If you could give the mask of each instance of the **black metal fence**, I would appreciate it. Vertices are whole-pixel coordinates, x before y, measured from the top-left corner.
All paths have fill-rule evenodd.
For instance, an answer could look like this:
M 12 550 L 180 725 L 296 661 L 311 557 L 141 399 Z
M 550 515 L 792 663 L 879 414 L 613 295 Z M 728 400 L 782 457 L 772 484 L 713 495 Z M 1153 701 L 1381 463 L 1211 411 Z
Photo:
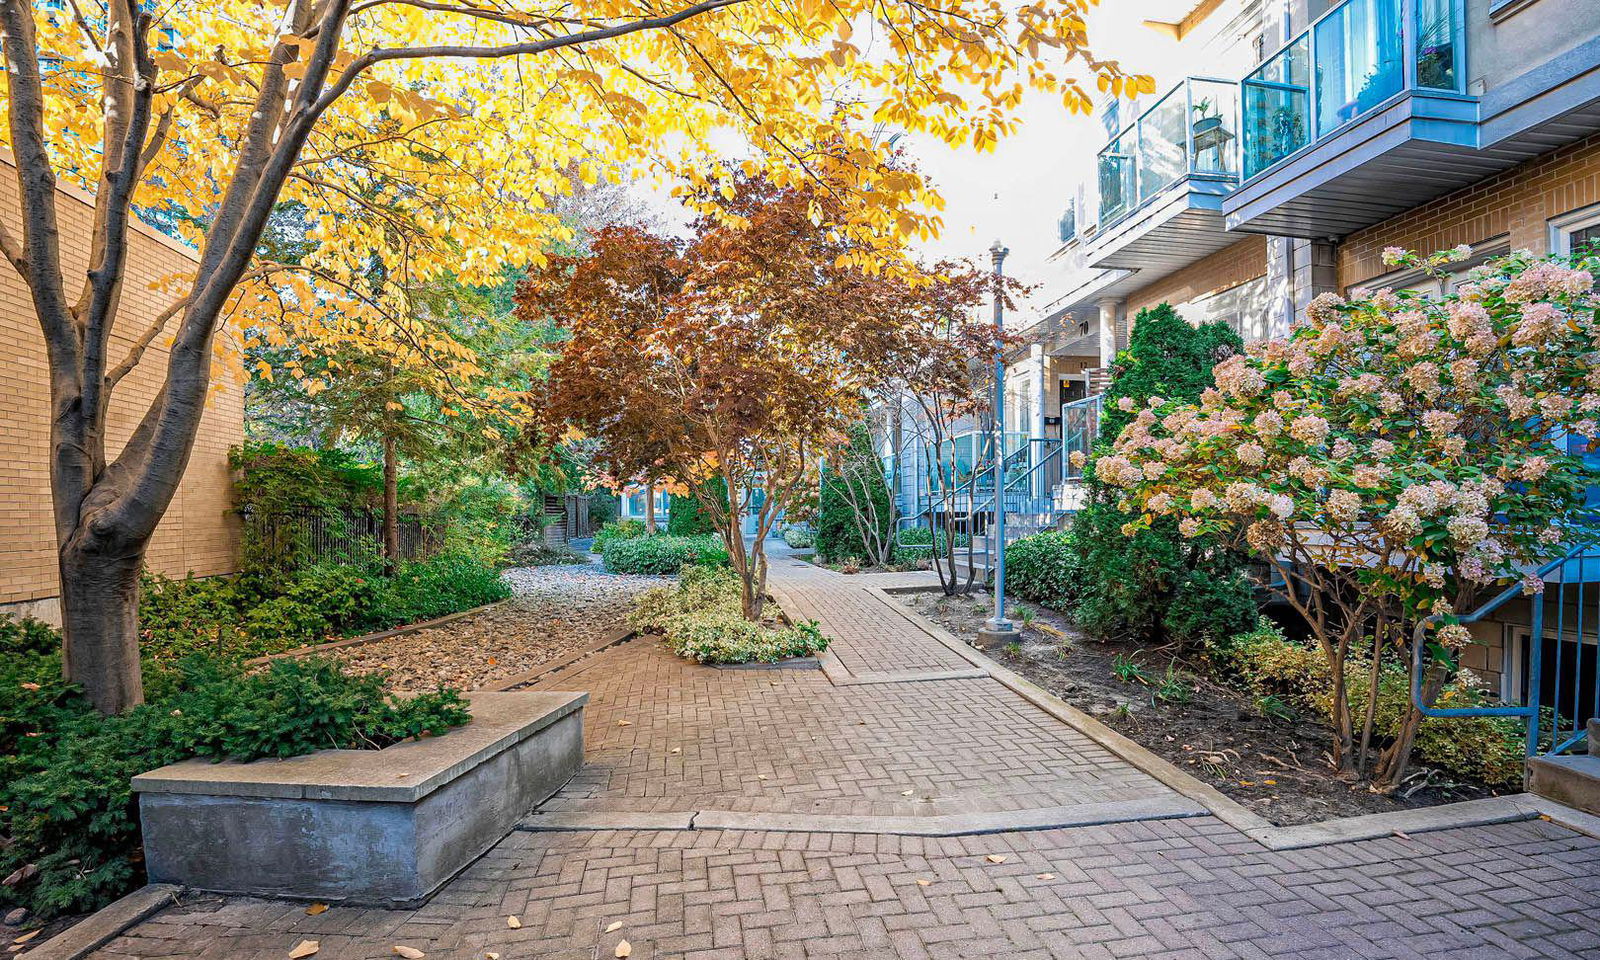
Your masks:
M 332 511 L 303 508 L 296 510 L 266 514 L 247 513 L 243 518 L 245 542 L 264 557 L 293 560 L 303 563 L 351 560 L 377 560 L 383 558 L 383 522 L 381 512 L 365 510 L 346 510 Z M 439 548 L 439 536 L 415 514 L 405 514 L 398 519 L 399 551 L 402 560 L 430 555 Z

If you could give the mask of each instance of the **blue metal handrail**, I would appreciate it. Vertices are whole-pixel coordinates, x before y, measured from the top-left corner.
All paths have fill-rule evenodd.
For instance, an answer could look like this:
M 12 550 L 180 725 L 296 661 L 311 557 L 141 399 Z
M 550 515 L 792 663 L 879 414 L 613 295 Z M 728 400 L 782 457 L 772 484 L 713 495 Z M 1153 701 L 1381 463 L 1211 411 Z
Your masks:
M 1534 756 L 1539 752 L 1542 662 L 1542 645 L 1544 621 L 1544 598 L 1541 593 L 1538 602 L 1532 605 L 1532 620 L 1530 628 L 1527 703 L 1520 706 L 1456 708 L 1436 708 L 1422 703 L 1422 656 L 1427 631 L 1442 619 L 1442 615 L 1430 615 L 1418 623 L 1413 632 L 1411 673 L 1411 701 L 1424 717 L 1442 718 L 1457 717 L 1523 717 L 1527 725 L 1526 744 L 1527 755 Z M 1457 622 L 1463 625 L 1478 622 L 1509 601 L 1522 595 L 1523 585 L 1519 582 L 1511 585 L 1469 614 L 1458 618 Z M 1596 542 L 1587 542 L 1571 549 L 1560 557 L 1546 563 L 1532 572 L 1531 577 L 1542 579 L 1597 546 Z M 1576 734 L 1563 743 L 1555 744 L 1553 731 L 1551 753 L 1559 753 L 1583 738 L 1583 734 Z

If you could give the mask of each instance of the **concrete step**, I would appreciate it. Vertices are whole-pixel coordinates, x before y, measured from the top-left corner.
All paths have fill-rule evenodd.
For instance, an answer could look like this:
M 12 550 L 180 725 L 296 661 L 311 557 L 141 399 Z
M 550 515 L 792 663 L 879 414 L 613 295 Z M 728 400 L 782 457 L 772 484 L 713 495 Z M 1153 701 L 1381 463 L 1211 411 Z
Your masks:
M 1589 719 L 1586 724 L 1587 730 L 1587 750 L 1590 755 L 1600 755 L 1600 719 Z
M 1529 762 L 1529 791 L 1537 795 L 1595 815 L 1600 815 L 1600 755 L 1578 755 L 1535 758 Z

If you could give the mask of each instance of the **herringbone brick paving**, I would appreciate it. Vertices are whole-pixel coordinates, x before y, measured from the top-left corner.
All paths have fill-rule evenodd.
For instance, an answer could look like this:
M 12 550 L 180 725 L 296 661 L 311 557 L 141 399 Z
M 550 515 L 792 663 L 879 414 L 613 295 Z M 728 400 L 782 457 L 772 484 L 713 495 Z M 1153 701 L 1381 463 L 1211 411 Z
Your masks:
M 619 940 L 629 940 L 634 958 L 797 960 L 804 958 L 1198 958 L 1600 958 L 1600 842 L 1540 820 L 1271 853 L 1214 817 L 952 838 L 704 830 L 513 833 L 418 910 L 390 911 L 337 906 L 314 918 L 298 903 L 193 897 L 133 929 L 94 955 L 102 960 L 188 957 L 242 960 L 281 958 L 302 938 L 320 940 L 319 960 L 390 957 L 395 943 L 413 946 L 433 957 L 571 960 L 613 957 Z M 834 687 L 819 672 L 718 670 L 684 664 L 649 642 L 635 641 L 545 685 L 591 690 L 585 771 L 548 806 L 567 810 L 742 810 L 861 814 L 995 810 L 1160 795 L 1168 789 L 986 679 Z M 780 566 L 773 573 L 788 602 L 804 596 L 831 635 L 836 623 L 854 623 L 839 654 L 875 670 L 870 648 L 929 640 L 843 577 Z M 949 669 L 916 648 L 894 667 Z

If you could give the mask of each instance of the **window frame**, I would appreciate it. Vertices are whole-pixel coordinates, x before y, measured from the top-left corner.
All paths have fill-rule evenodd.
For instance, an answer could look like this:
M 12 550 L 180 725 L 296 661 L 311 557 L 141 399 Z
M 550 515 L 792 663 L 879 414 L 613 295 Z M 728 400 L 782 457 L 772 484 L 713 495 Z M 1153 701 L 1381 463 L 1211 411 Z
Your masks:
M 1451 293 L 1456 279 L 1491 259 L 1509 254 L 1512 250 L 1508 235 L 1500 235 L 1472 244 L 1473 252 L 1469 258 L 1459 263 L 1446 265 L 1447 276 L 1442 282 L 1420 267 L 1397 270 L 1348 285 L 1344 291 L 1346 296 L 1351 296 L 1353 291 L 1359 289 L 1390 289 L 1399 290 L 1413 288 L 1425 279 L 1438 284 L 1438 289 L 1428 295 L 1441 296 Z
M 1600 227 L 1600 202 L 1570 211 L 1548 219 L 1549 243 L 1550 254 L 1561 255 L 1570 255 L 1572 238 L 1575 233 L 1591 227 Z

